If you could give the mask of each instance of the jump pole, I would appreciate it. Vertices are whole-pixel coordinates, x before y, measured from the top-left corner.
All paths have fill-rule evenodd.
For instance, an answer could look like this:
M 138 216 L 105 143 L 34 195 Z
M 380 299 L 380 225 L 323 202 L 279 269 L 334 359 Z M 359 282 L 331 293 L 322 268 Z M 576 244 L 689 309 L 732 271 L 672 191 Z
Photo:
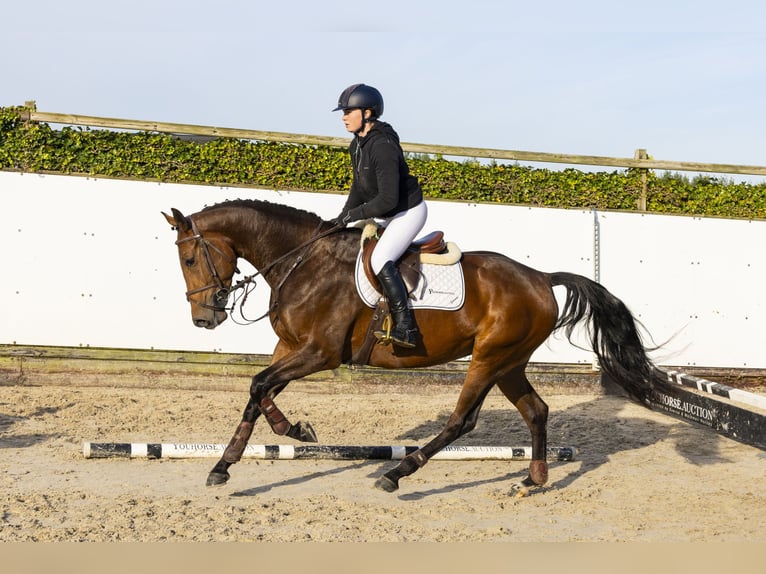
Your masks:
M 269 460 L 400 460 L 420 447 L 414 446 L 360 446 L 316 445 L 247 445 L 242 458 Z M 83 455 L 87 458 L 129 458 L 162 459 L 217 458 L 224 454 L 225 444 L 162 443 L 104 443 L 84 442 L 83 447 Z M 529 446 L 447 446 L 433 456 L 431 460 L 467 461 L 476 460 L 512 460 L 516 461 L 531 460 L 533 449 Z M 576 460 L 578 452 L 576 447 L 547 447 L 547 460 L 567 462 Z
M 670 370 L 666 372 L 669 382 L 728 399 L 740 403 L 766 410 L 766 396 L 753 393 L 690 375 L 677 371 Z
M 674 371 L 665 371 L 657 369 L 661 382 L 648 399 L 651 408 L 675 418 L 709 428 L 716 432 L 733 440 L 761 449 L 766 451 L 766 410 L 762 396 L 751 393 Z M 610 378 L 602 371 L 602 383 Z

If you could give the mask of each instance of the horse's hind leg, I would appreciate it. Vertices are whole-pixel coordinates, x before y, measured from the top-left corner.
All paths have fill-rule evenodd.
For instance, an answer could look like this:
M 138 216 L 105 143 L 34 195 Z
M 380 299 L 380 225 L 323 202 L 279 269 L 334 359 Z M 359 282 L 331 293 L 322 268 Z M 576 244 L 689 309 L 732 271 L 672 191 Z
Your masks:
M 394 468 L 386 473 L 376 481 L 375 486 L 388 492 L 392 492 L 398 489 L 399 479 L 412 474 L 424 465 L 431 457 L 463 435 L 474 429 L 484 400 L 492 385 L 491 379 L 478 375 L 480 369 L 471 366 L 468 373 L 455 409 L 441 433 L 421 448 L 408 455 Z
M 529 475 L 521 484 L 526 487 L 540 486 L 546 483 L 548 479 L 547 450 L 547 430 L 548 408 L 546 404 L 532 387 L 527 378 L 525 372 L 526 364 L 514 369 L 509 376 L 503 378 L 497 382 L 498 387 L 503 393 L 516 407 L 530 430 L 532 442 L 532 458 L 529 469 Z

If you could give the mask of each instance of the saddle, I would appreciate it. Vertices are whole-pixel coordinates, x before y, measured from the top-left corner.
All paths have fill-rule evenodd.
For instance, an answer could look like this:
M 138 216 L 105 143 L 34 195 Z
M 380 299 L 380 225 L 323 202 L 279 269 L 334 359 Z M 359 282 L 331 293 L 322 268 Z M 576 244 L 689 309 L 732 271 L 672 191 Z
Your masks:
M 418 285 L 421 274 L 421 263 L 440 265 L 452 265 L 461 259 L 462 253 L 455 244 L 445 242 L 443 231 L 435 231 L 412 243 L 399 260 L 395 262 L 399 270 L 408 293 L 412 294 Z M 373 332 L 382 330 L 390 334 L 392 325 L 388 303 L 386 297 L 381 297 L 378 301 L 363 344 L 354 354 L 351 363 L 357 365 L 366 365 L 376 344 L 386 344 L 390 342 L 385 338 L 379 340 Z M 385 229 L 372 222 L 366 224 L 362 231 L 361 248 L 362 265 L 368 281 L 380 292 L 381 288 L 371 265 L 371 255 Z
M 457 262 L 462 255 L 459 250 L 454 244 L 445 242 L 443 231 L 434 231 L 412 243 L 399 260 L 394 263 L 398 268 L 408 292 L 411 293 L 417 286 L 421 273 L 421 263 L 441 264 L 448 265 Z M 371 255 L 385 229 L 371 222 L 365 226 L 362 235 L 362 262 L 366 277 L 374 287 L 379 287 L 379 283 L 371 265 Z

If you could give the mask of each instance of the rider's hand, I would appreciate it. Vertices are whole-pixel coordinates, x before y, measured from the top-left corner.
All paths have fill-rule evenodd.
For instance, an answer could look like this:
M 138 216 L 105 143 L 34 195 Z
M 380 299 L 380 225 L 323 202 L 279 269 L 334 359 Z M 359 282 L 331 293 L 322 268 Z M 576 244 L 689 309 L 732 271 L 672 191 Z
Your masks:
M 351 216 L 347 213 L 341 213 L 340 215 L 329 221 L 336 227 L 345 227 L 351 220 Z

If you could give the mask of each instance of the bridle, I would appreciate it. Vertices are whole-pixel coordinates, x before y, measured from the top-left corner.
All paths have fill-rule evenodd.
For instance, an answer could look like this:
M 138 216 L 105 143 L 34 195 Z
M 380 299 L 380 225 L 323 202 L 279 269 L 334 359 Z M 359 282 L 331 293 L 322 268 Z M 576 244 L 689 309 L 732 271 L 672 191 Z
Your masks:
M 226 286 L 225 281 L 220 275 L 211 256 L 210 249 L 214 250 L 232 264 L 234 270 L 231 277 L 226 280 L 230 280 L 234 273 L 240 273 L 236 264 L 237 260 L 236 255 L 232 258 L 216 245 L 203 237 L 192 218 L 188 218 L 192 229 L 193 235 L 179 239 L 174 243 L 177 245 L 191 241 L 199 241 L 202 250 L 203 256 L 213 281 L 205 286 L 190 290 L 185 293 L 187 301 L 204 308 L 216 311 L 228 311 L 225 305 L 228 300 L 231 289 Z M 212 289 L 219 289 L 214 295 L 214 305 L 210 305 L 191 300 L 190 296 Z
M 199 241 L 208 269 L 213 281 L 205 286 L 189 290 L 185 294 L 188 301 L 203 308 L 232 313 L 237 305 L 237 297 L 230 307 L 226 306 L 231 294 L 240 289 L 244 289 L 244 295 L 239 299 L 240 311 L 243 320 L 248 324 L 257 322 L 270 314 L 277 306 L 279 290 L 293 271 L 297 268 L 304 259 L 309 248 L 314 242 L 343 228 L 345 225 L 336 225 L 323 232 L 318 233 L 324 222 L 321 221 L 310 239 L 290 250 L 267 265 L 256 271 L 256 273 L 245 277 L 232 286 L 226 287 L 226 281 L 231 281 L 233 275 L 241 272 L 236 264 L 237 256 L 231 257 L 209 240 L 205 239 L 192 218 L 188 216 L 193 235 L 176 240 L 176 245 L 191 241 Z M 255 276 L 264 274 L 275 265 L 300 250 L 304 250 L 298 256 L 288 271 L 274 289 L 273 302 L 265 313 L 255 319 L 247 319 L 244 315 L 242 309 L 249 295 L 256 287 Z M 235 270 L 228 279 L 222 279 L 211 256 L 211 248 L 230 262 Z M 214 295 L 214 305 L 191 301 L 190 296 L 212 289 L 218 289 Z

